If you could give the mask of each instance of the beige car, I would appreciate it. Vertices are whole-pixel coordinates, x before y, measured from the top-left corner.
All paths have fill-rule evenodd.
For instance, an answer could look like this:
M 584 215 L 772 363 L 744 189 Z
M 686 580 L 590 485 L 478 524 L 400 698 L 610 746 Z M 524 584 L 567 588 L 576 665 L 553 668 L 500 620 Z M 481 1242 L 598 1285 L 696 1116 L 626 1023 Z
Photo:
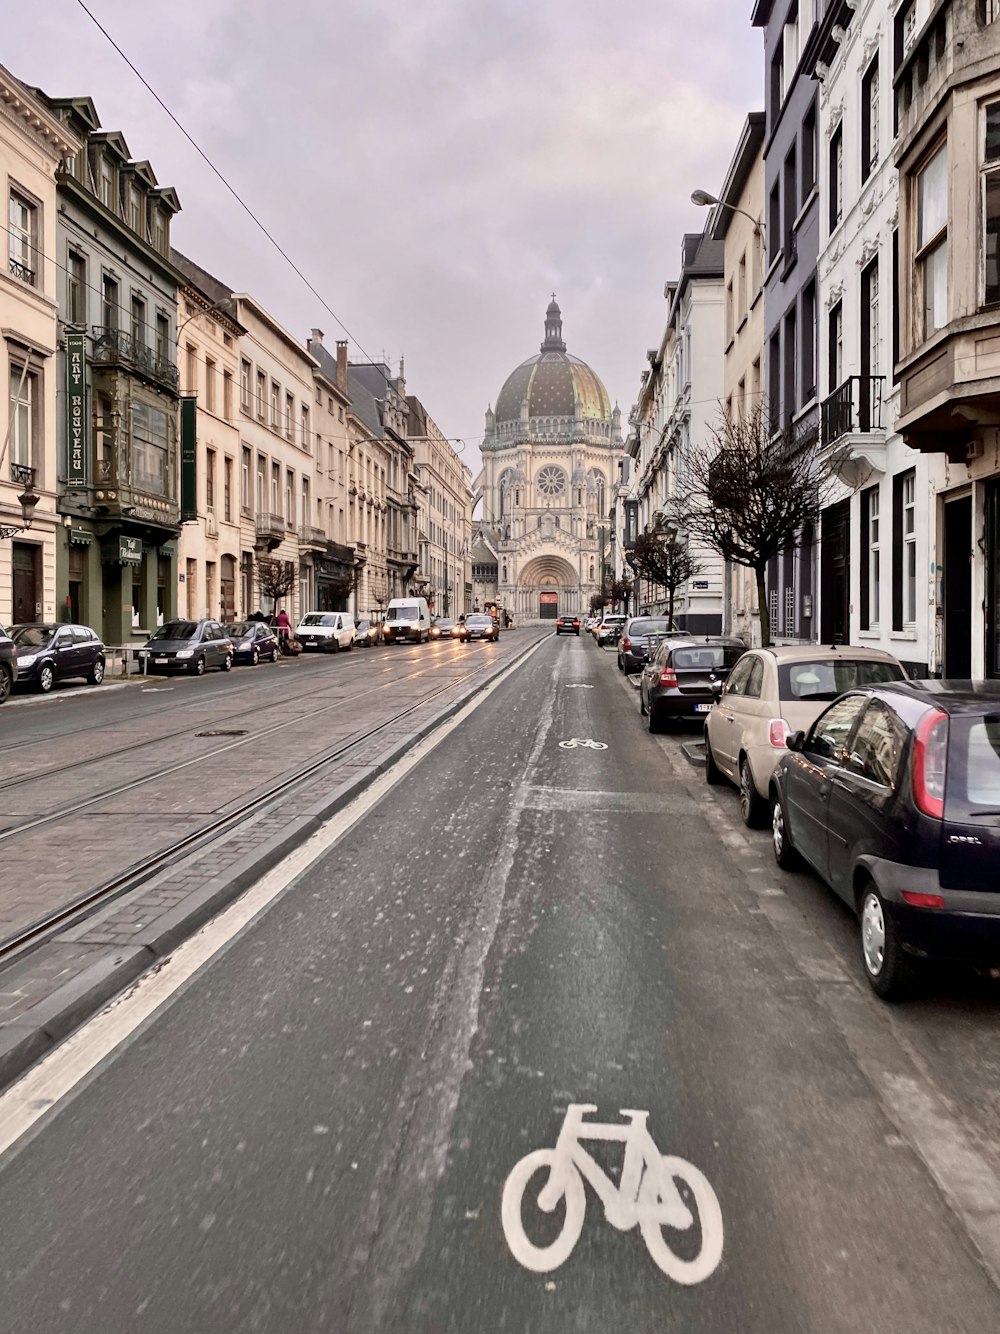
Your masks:
M 731 671 L 721 695 L 707 717 L 705 727 L 705 777 L 713 785 L 727 777 L 739 787 L 741 815 L 746 825 L 758 828 L 769 821 L 769 783 L 775 767 L 786 750 L 786 736 L 795 731 L 806 730 L 832 700 L 854 687 L 907 678 L 897 658 L 882 650 L 850 646 L 792 645 L 753 649 L 744 654 Z

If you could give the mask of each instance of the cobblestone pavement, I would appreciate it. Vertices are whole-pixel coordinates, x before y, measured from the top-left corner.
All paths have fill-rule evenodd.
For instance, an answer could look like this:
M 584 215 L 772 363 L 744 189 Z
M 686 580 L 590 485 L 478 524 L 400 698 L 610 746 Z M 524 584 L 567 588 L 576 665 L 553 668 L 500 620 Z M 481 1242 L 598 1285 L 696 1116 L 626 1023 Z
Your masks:
M 351 749 L 332 773 L 346 778 L 416 726 L 427 710 L 445 707 L 451 692 L 466 689 L 473 676 L 491 672 L 522 652 L 534 632 L 525 630 L 502 636 L 499 645 L 394 646 L 321 658 L 307 658 L 198 679 L 158 678 L 149 683 L 74 697 L 66 692 L 38 707 L 4 709 L 0 758 L 0 858 L 17 873 L 5 876 L 0 892 L 0 941 L 211 823 L 216 818 L 412 707 L 416 713 L 379 732 L 365 747 Z M 329 788 L 332 772 L 326 768 L 322 782 Z

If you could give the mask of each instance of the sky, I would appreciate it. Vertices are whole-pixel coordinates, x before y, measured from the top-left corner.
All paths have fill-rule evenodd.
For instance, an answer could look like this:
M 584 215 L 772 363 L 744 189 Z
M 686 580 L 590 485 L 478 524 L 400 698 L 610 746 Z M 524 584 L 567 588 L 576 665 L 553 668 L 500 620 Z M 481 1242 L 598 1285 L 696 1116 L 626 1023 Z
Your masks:
M 149 94 L 77 0 L 34 0 L 18 9 L 17 41 L 2 59 L 15 75 L 55 96 L 91 96 L 104 128 L 121 130 L 135 159 L 148 159 L 161 185 L 174 185 L 184 209 L 174 222 L 173 244 L 236 291 L 248 291 L 302 341 L 318 326 L 329 343 L 348 336 L 351 360 L 404 358 L 407 384 L 476 474 L 485 412 L 513 367 L 538 351 L 550 292 L 558 295 L 568 350 L 593 366 L 626 416 L 637 395 L 646 349 L 659 343 L 666 312 L 662 287 L 678 274 L 682 234 L 703 229 L 708 212 L 689 203 L 695 187 L 719 193 L 747 112 L 763 108 L 762 34 L 750 26 L 751 0 L 173 0 L 84 0 L 88 8 L 323 298 L 318 302 Z

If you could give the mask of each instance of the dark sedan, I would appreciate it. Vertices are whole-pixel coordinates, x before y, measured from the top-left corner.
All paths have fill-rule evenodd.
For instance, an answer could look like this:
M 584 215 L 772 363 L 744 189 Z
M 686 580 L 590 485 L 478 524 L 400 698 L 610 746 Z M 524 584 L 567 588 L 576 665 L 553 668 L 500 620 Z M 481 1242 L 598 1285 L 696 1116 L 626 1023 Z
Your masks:
M 862 963 L 871 988 L 885 1000 L 900 999 L 912 990 L 922 959 L 940 957 L 1000 965 L 1000 682 L 921 681 L 880 684 L 848 692 L 827 708 L 806 732 L 793 733 L 771 780 L 773 849 L 779 866 L 788 870 L 802 858 L 859 914 Z
M 99 685 L 104 679 L 105 667 L 104 644 L 93 630 L 82 625 L 37 623 L 15 625 L 10 632 L 17 656 L 17 681 L 19 685 L 28 685 L 47 694 L 57 681 L 80 678 Z
M 497 624 L 489 614 L 473 613 L 466 617 L 466 626 L 469 641 L 479 639 L 494 642 L 498 636 Z
M 380 629 L 378 621 L 363 619 L 357 622 L 356 631 L 355 647 L 373 647 L 380 641 Z
M 466 642 L 468 638 L 468 632 L 464 622 L 444 617 L 433 620 L 429 631 L 431 640 L 446 640 L 452 642 Z
M 640 713 L 648 718 L 649 732 L 657 732 L 667 720 L 690 719 L 706 715 L 710 710 L 720 687 L 746 649 L 742 641 L 720 637 L 682 639 L 671 637 L 661 642 L 640 676 Z
M 557 618 L 555 632 L 557 636 L 564 633 L 572 633 L 579 637 L 581 626 L 581 622 L 579 616 L 564 615 Z
M 279 652 L 277 635 L 275 629 L 265 622 L 249 621 L 229 624 L 225 629 L 233 647 L 233 660 L 235 664 L 244 663 L 255 666 L 263 659 L 273 662 L 277 660 Z
M 618 644 L 617 665 L 627 676 L 641 671 L 660 642 L 668 636 L 690 640 L 690 632 L 676 630 L 665 617 L 630 617 L 624 624 Z
M 4 629 L 0 625 L 0 703 L 4 702 L 8 697 L 17 678 L 17 654 L 15 646 Z
M 233 645 L 223 626 L 215 620 L 189 621 L 167 621 L 153 633 L 137 654 L 146 673 L 184 671 L 202 676 L 207 669 L 215 667 L 228 672 L 233 664 Z

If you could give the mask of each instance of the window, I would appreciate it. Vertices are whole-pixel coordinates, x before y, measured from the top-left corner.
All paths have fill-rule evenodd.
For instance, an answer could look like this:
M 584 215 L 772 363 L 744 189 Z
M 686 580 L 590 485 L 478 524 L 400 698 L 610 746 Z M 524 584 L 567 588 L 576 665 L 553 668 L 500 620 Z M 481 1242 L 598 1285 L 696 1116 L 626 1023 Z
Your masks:
M 735 323 L 734 318 L 734 293 L 732 280 L 731 279 L 726 288 L 725 314 L 726 332 L 726 340 L 727 344 L 733 340 Z
M 16 190 L 10 189 L 8 208 L 8 271 L 11 276 L 32 286 L 36 285 L 35 255 L 37 227 L 37 207 Z
M 893 608 L 893 629 L 900 631 L 915 624 L 917 603 L 917 569 L 915 483 L 915 471 L 911 470 L 893 478 L 893 575 L 892 586 Z
M 781 222 L 780 189 L 779 185 L 776 181 L 769 195 L 768 212 L 768 227 L 767 234 L 770 239 L 768 255 L 770 263 L 775 260 L 780 251 L 781 245 Z
M 241 510 L 244 514 L 249 514 L 251 510 L 250 488 L 251 452 L 248 447 L 242 447 L 241 454 L 241 492 L 240 496 Z
M 272 380 L 270 390 L 270 401 L 271 425 L 276 431 L 279 427 L 280 417 L 280 387 L 277 382 Z
M 801 137 L 801 190 L 800 207 L 803 206 L 816 185 L 816 152 L 817 128 L 816 107 L 814 102 L 804 116 Z
M 879 74 L 878 55 L 876 54 L 864 75 L 862 81 L 862 95 L 861 176 L 862 182 L 866 181 L 877 163 L 879 155 Z
M 285 517 L 289 526 L 294 525 L 295 511 L 294 505 L 295 495 L 295 473 L 287 469 L 285 481 Z
M 304 403 L 301 406 L 301 445 L 303 449 L 311 450 L 310 419 L 310 413 L 309 406 Z
M 861 628 L 866 629 L 876 629 L 879 623 L 880 597 L 880 532 L 879 489 L 876 485 L 861 492 L 861 535 L 862 539 L 861 560 Z
M 113 276 L 105 273 L 102 278 L 102 324 L 105 331 L 109 333 L 116 331 L 119 326 L 119 284 Z
M 811 753 L 827 759 L 833 758 L 836 752 L 845 746 L 855 722 L 867 702 L 867 697 L 863 695 L 849 695 L 839 700 L 823 713 L 813 726 L 806 739 L 805 748 Z
M 258 516 L 266 513 L 266 459 L 261 455 L 257 455 L 256 484 L 256 504 Z
M 158 313 L 156 317 L 156 352 L 159 360 L 164 363 L 170 361 L 170 323 L 169 318 L 166 314 Z
M 189 343 L 186 347 L 186 371 L 187 391 L 197 393 L 198 387 L 198 359 L 196 346 Z
M 142 203 L 140 194 L 136 187 L 130 186 L 128 194 L 129 207 L 128 216 L 129 224 L 133 231 L 141 235 L 145 235 L 142 216 Z
M 843 317 L 842 302 L 837 302 L 830 311 L 828 319 L 828 393 L 833 393 L 843 381 Z
M 794 226 L 797 213 L 797 174 L 796 153 L 794 147 L 785 158 L 783 172 L 783 243 L 785 263 L 790 264 L 795 256 L 796 244 Z
M 231 422 L 233 414 L 233 377 L 231 371 L 225 370 L 223 373 L 223 413 L 226 420 Z
M 167 234 L 165 217 L 158 209 L 154 214 L 152 243 L 155 249 L 162 254 L 166 254 L 168 249 L 166 238 Z
M 24 363 L 10 362 L 9 367 L 9 443 L 11 464 L 37 467 L 38 415 L 40 404 L 36 374 Z
M 170 498 L 169 440 L 168 417 L 166 412 L 141 400 L 132 399 L 132 471 L 134 487 L 153 495 L 166 498 Z
M 816 385 L 817 307 L 815 283 L 809 283 L 802 292 L 802 303 L 801 358 L 800 356 L 803 403 L 810 401 L 816 394 Z
M 895 788 L 907 739 L 907 731 L 896 716 L 881 701 L 875 700 L 870 703 L 855 734 L 845 766 L 848 770 L 884 787 Z
M 215 484 L 216 452 L 209 448 L 206 452 L 206 505 L 209 513 L 214 513 L 215 501 Z
M 842 220 L 843 210 L 843 125 L 841 121 L 831 137 L 829 148 L 829 228 L 832 233 Z
M 747 314 L 748 308 L 747 263 L 747 254 L 745 250 L 738 263 L 737 282 L 737 315 L 740 322 L 744 320 Z
M 281 471 L 279 463 L 272 463 L 271 469 L 270 502 L 270 513 L 276 516 L 280 515 L 280 475 Z
M 266 404 L 266 387 L 267 379 L 264 371 L 258 370 L 256 374 L 256 411 L 257 415 L 260 420 L 265 420 Z
M 779 44 L 772 59 L 770 73 L 771 122 L 776 121 L 784 95 L 785 86 L 784 81 L 783 44 Z
M 72 325 L 86 324 L 87 316 L 86 290 L 87 286 L 86 259 L 82 254 L 74 250 L 69 250 L 67 262 L 67 320 Z
M 294 398 L 292 394 L 286 393 L 285 397 L 284 418 L 284 434 L 288 440 L 292 440 L 294 432 Z
M 110 210 L 117 213 L 114 171 L 112 164 L 106 157 L 102 157 L 100 165 L 100 196 L 102 204 Z
M 224 458 L 224 520 L 227 522 L 232 522 L 232 492 L 233 470 L 233 460 L 229 457 Z
M 783 420 L 789 420 L 800 405 L 800 394 L 798 352 L 796 337 L 796 314 L 794 307 L 785 317 L 783 330 L 784 378 Z
M 982 177 L 984 304 L 1000 303 L 1000 102 L 987 105 L 984 110 L 984 133 Z
M 212 359 L 205 357 L 205 405 L 207 411 L 215 413 L 216 401 L 215 385 L 217 372 L 216 362 Z
M 310 525 L 311 515 L 310 485 L 307 477 L 303 477 L 302 482 L 302 502 L 301 506 L 302 514 L 302 525 L 304 529 Z
M 861 273 L 861 376 L 874 377 L 880 374 L 879 325 L 879 263 L 877 255 Z M 876 387 L 870 386 L 870 393 L 874 395 Z M 862 385 L 862 395 L 869 391 Z M 863 422 L 862 429 L 869 429 Z M 869 399 L 869 405 L 875 400 Z
M 133 294 L 131 300 L 131 311 L 130 332 L 132 340 L 136 347 L 142 348 L 146 347 L 146 303 L 141 296 Z
M 948 258 L 947 235 L 948 204 L 947 149 L 942 144 L 916 178 L 917 229 L 915 258 L 923 304 L 921 325 L 922 337 L 926 339 L 947 323 L 947 276 Z
M 251 363 L 244 359 L 241 363 L 240 381 L 241 407 L 244 411 L 249 413 L 251 406 L 251 382 L 252 370 Z

